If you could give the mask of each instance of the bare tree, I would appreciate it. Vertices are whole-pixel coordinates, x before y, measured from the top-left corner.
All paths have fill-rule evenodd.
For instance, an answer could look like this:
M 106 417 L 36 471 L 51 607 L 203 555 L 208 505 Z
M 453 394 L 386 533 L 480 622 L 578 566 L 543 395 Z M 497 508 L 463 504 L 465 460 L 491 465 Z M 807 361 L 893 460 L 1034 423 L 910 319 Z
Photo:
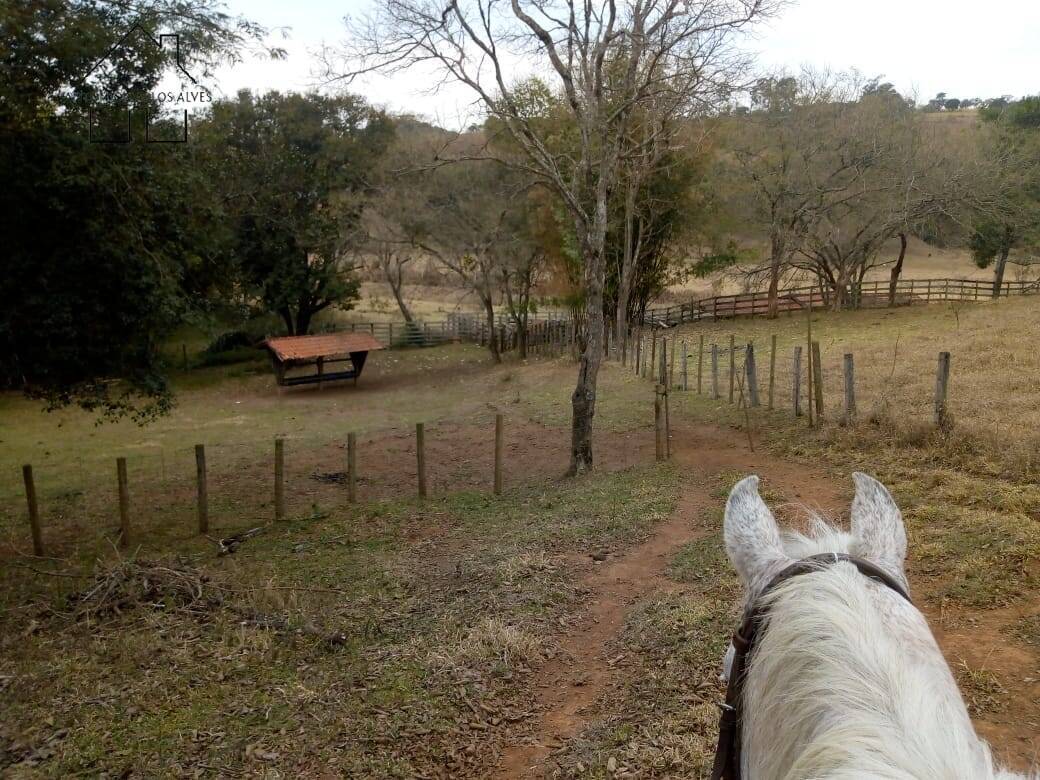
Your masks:
M 768 263 L 764 268 L 751 268 L 751 275 L 767 275 L 769 316 L 777 317 L 779 282 L 814 224 L 856 187 L 869 160 L 846 149 L 849 137 L 833 130 L 842 123 L 857 87 L 845 77 L 805 71 L 800 77 L 784 76 L 761 79 L 752 90 L 753 111 L 732 118 L 727 129 L 738 181 L 731 195 L 746 222 L 763 227 L 769 238 Z
M 640 122 L 634 122 L 633 133 L 621 162 L 621 177 L 624 195 L 623 221 L 623 244 L 620 267 L 618 271 L 618 287 L 615 320 L 615 335 L 618 343 L 622 343 L 627 335 L 628 311 L 642 236 L 642 226 L 637 210 L 637 200 L 644 182 L 660 161 L 674 134 L 672 128 L 667 127 L 669 117 L 663 117 L 644 111 Z
M 362 251 L 367 255 L 368 263 L 379 273 L 390 288 L 403 318 L 408 326 L 414 326 L 415 318 L 405 298 L 404 289 L 406 271 L 421 251 L 417 245 L 419 237 L 401 222 L 407 205 L 401 202 L 395 180 L 384 183 L 380 192 L 372 198 L 362 215 L 362 227 L 365 239 L 361 243 Z
M 534 304 L 533 295 L 545 266 L 546 255 L 538 247 L 519 247 L 514 252 L 510 260 L 499 269 L 501 288 L 507 312 L 516 329 L 519 354 L 521 359 L 526 358 L 528 341 L 530 315 L 534 312 Z
M 869 96 L 845 107 L 843 118 L 830 127 L 842 152 L 840 159 L 817 158 L 815 177 L 827 177 L 850 157 L 858 160 L 857 175 L 833 200 L 825 200 L 809 225 L 790 263 L 816 276 L 835 310 L 858 304 L 858 291 L 866 275 L 874 268 L 891 264 L 893 260 L 881 254 L 881 248 L 893 238 L 912 232 L 914 225 L 951 211 L 959 194 L 957 166 L 944 164 L 942 157 L 931 155 L 922 137 L 921 116 L 899 100 Z
M 799 79 L 768 80 L 759 85 L 760 112 L 735 120 L 735 156 L 743 169 L 745 185 L 752 194 L 754 220 L 768 229 L 770 240 L 769 273 L 771 313 L 775 313 L 778 281 L 785 268 L 814 276 L 835 309 L 857 303 L 863 279 L 872 269 L 893 264 L 880 250 L 897 237 L 901 248 L 890 275 L 889 302 L 893 301 L 910 234 L 935 233 L 935 224 L 957 224 L 970 207 L 981 207 L 993 200 L 980 185 L 979 168 L 948 147 L 948 137 L 894 90 L 876 90 L 874 82 L 864 82 L 855 74 L 806 73 Z
M 474 160 L 456 165 L 435 168 L 425 172 L 422 185 L 410 188 L 413 209 L 420 217 L 423 228 L 415 234 L 414 243 L 457 277 L 479 300 L 490 336 L 488 346 L 495 361 L 501 361 L 498 342 L 495 304 L 500 292 L 503 275 L 510 267 L 511 229 L 518 198 L 523 193 L 523 184 L 512 172 L 493 161 Z M 480 140 L 472 137 L 463 141 L 471 144 Z
M 571 472 L 582 473 L 593 466 L 592 435 L 598 373 L 603 352 L 603 295 L 609 194 L 617 182 L 618 165 L 635 111 L 652 103 L 666 116 L 682 115 L 715 103 L 732 89 L 735 69 L 744 63 L 732 47 L 737 33 L 777 8 L 778 0 L 642 0 L 586 2 L 560 0 L 384 0 L 373 15 L 351 26 L 352 42 L 346 54 L 347 64 L 332 74 L 348 79 L 373 70 L 391 74 L 417 65 L 435 66 L 445 80 L 464 83 L 525 153 L 524 167 L 558 194 L 572 218 L 582 263 L 582 283 L 586 312 L 578 377 L 572 400 Z M 526 67 L 548 67 L 565 98 L 580 140 L 576 156 L 556 154 L 538 123 L 529 116 L 510 74 Z

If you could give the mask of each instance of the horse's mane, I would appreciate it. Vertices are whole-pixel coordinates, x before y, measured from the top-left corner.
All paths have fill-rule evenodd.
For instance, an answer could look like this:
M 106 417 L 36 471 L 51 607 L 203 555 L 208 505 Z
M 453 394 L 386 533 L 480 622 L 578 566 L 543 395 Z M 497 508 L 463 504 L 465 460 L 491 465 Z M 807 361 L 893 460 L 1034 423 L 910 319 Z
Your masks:
M 989 748 L 976 736 L 952 675 L 922 615 L 893 592 L 862 576 L 852 564 L 839 563 L 818 572 L 790 579 L 766 596 L 770 616 L 751 660 L 745 692 L 745 778 L 858 778 L 971 780 L 1021 777 L 994 769 Z M 854 537 L 813 515 L 808 534 L 789 532 L 784 535 L 785 552 L 795 559 L 821 552 L 856 552 Z

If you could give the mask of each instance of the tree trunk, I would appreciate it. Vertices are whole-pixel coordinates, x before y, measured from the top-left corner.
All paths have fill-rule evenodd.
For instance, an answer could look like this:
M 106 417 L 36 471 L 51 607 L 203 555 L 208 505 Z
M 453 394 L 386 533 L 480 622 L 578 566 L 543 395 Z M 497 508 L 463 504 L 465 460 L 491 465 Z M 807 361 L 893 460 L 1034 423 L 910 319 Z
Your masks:
M 518 346 L 520 359 L 527 359 L 528 335 L 528 330 L 529 318 L 526 301 L 524 307 L 518 322 Z
M 278 310 L 279 316 L 281 316 L 286 327 L 286 334 L 290 336 L 295 335 L 295 329 L 291 311 L 288 307 L 284 307 Z
M 578 377 L 572 397 L 572 447 L 570 475 L 579 475 L 590 471 L 593 466 L 592 436 L 596 397 L 598 373 L 603 357 L 603 336 L 604 326 L 603 303 L 603 271 L 606 215 L 605 202 L 602 202 L 602 216 L 597 212 L 597 220 L 603 228 L 594 227 L 595 235 L 588 237 L 583 246 L 586 299 L 585 311 L 586 317 L 584 342 L 581 346 Z
M 772 319 L 777 317 L 779 313 L 778 303 L 778 290 L 781 262 L 783 254 L 783 245 L 775 235 L 771 242 L 770 271 L 767 314 L 768 318 Z
M 384 267 L 385 275 L 397 303 L 404 319 L 408 326 L 414 325 L 414 317 L 403 298 L 402 292 L 403 284 L 402 278 L 399 270 L 396 278 L 387 267 Z
M 845 306 L 848 296 L 848 279 L 843 271 L 833 283 L 834 294 L 832 310 L 836 312 L 842 310 Z M 821 281 L 821 289 L 822 287 L 822 279 Z
M 1006 243 L 1001 249 L 994 267 L 994 281 L 992 295 L 994 299 L 999 298 L 1010 250 Z
M 907 235 L 902 232 L 899 234 L 900 242 L 900 251 L 897 260 L 890 273 L 888 304 L 889 307 L 894 307 L 896 303 L 896 296 L 898 284 L 903 266 L 907 247 Z
M 300 303 L 296 318 L 296 327 L 294 335 L 308 335 L 311 320 L 315 311 L 309 304 Z
M 489 338 L 488 346 L 495 363 L 501 363 L 501 355 L 499 349 L 499 345 L 498 332 L 496 327 L 494 310 L 492 301 L 490 296 L 482 296 L 488 328 Z
M 627 329 L 628 315 L 628 308 L 635 268 L 634 235 L 633 226 L 635 215 L 636 187 L 634 183 L 630 182 L 626 191 L 624 221 L 624 242 L 621 268 L 619 273 L 617 302 L 615 318 L 615 336 L 617 344 L 622 344 Z

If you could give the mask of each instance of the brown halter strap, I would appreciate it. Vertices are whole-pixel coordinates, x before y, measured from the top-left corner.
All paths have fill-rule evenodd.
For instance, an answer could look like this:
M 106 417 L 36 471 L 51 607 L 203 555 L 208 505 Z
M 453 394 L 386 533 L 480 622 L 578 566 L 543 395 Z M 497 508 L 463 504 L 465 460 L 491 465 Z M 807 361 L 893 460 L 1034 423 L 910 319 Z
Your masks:
M 799 575 L 821 571 L 831 565 L 841 562 L 851 563 L 865 576 L 885 585 L 911 603 L 910 597 L 902 584 L 890 574 L 867 560 L 842 553 L 825 553 L 811 556 L 794 562 L 776 575 L 755 602 L 747 607 L 740 624 L 732 639 L 735 652 L 730 672 L 725 703 L 720 706 L 722 710 L 719 723 L 719 737 L 710 780 L 741 780 L 741 710 L 747 663 L 761 626 L 768 614 L 768 609 L 762 598 L 781 584 Z

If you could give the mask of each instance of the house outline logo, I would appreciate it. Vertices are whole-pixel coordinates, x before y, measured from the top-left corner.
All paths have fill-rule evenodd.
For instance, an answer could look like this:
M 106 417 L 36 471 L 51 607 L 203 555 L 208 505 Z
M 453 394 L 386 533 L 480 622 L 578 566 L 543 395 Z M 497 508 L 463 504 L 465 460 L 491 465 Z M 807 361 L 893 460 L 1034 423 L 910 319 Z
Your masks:
M 143 35 L 146 42 L 162 51 L 167 41 L 172 41 L 174 46 L 174 56 L 173 67 L 193 85 L 198 88 L 198 92 L 189 93 L 198 98 L 198 102 L 210 102 L 212 98 L 210 93 L 184 66 L 181 53 L 179 33 L 164 33 L 156 37 L 136 21 L 119 40 L 109 48 L 107 52 L 93 64 L 80 81 L 82 85 L 105 63 L 109 61 L 113 54 L 121 49 L 134 47 L 135 43 L 131 40 L 134 35 Z M 92 102 L 88 109 L 88 140 L 93 143 L 128 144 L 132 142 L 132 128 L 131 123 L 132 107 L 128 104 L 126 108 L 126 138 L 97 138 L 93 131 L 96 113 L 95 106 Z M 145 143 L 187 143 L 188 113 L 186 108 L 182 111 L 180 135 L 175 138 L 152 138 L 150 133 L 153 116 L 150 109 L 146 112 L 145 131 Z M 172 93 L 160 93 L 169 94 L 172 100 Z

